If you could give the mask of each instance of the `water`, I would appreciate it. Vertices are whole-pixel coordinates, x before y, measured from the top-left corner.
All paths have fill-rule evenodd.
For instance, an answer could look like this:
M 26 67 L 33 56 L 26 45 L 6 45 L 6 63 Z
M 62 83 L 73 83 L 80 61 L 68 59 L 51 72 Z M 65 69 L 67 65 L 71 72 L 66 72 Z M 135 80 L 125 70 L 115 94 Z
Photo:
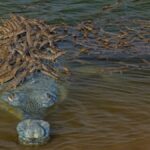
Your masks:
M 46 150 L 50 149 L 55 150 L 59 149 L 62 150 L 92 150 L 90 149 L 97 150 L 101 149 L 104 150 L 149 150 L 150 144 L 149 140 L 150 136 L 150 69 L 133 69 L 123 73 L 99 73 L 87 71 L 86 68 L 78 69 L 79 65 L 74 71 L 72 78 L 67 87 L 68 95 L 65 100 L 56 107 L 53 113 L 49 114 L 46 119 L 51 123 L 53 130 L 53 136 L 51 141 L 46 145 L 39 147 L 29 147 L 21 146 L 18 142 L 16 131 L 15 129 L 18 121 L 14 116 L 1 110 L 0 115 L 0 150 L 24 150 L 39 149 Z M 113 21 L 122 18 L 128 21 L 130 18 L 139 18 L 144 20 L 148 20 L 150 12 L 150 4 L 149 0 L 125 0 L 116 5 L 116 0 L 110 0 L 106 1 L 102 0 L 69 0 L 65 1 L 59 0 L 15 0 L 10 1 L 6 0 L 5 1 L 1 0 L 0 5 L 0 16 L 6 18 L 8 17 L 8 13 L 15 13 L 24 15 L 33 18 L 41 18 L 46 20 L 50 23 L 59 23 L 66 22 L 70 24 L 74 24 L 83 20 L 89 19 L 98 20 L 104 26 L 107 21 Z M 108 4 L 112 4 L 114 8 L 103 11 L 102 7 Z

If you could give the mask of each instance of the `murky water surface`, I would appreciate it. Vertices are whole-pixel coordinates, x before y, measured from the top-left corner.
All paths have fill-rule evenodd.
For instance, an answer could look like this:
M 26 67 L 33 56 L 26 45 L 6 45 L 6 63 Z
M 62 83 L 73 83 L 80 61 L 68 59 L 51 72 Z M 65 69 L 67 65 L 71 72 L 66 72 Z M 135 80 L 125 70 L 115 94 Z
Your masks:
M 83 69 L 74 69 L 74 73 L 71 80 L 69 82 L 67 87 L 68 95 L 64 101 L 58 105 L 52 113 L 47 116 L 47 120 L 51 123 L 53 130 L 53 136 L 50 142 L 46 145 L 39 147 L 28 147 L 22 146 L 18 143 L 16 131 L 15 129 L 18 121 L 14 116 L 1 110 L 0 113 L 0 150 L 32 150 L 30 149 L 43 150 L 91 150 L 149 150 L 150 148 L 150 69 L 137 70 L 139 69 L 133 69 L 123 73 L 99 73 L 87 71 L 87 68 Z M 150 4 L 149 0 L 130 0 L 118 1 L 118 4 L 116 8 L 116 0 L 111 0 L 107 1 L 101 0 L 68 0 L 66 1 L 58 0 L 0 0 L 0 16 L 4 18 L 8 16 L 8 13 L 15 13 L 22 14 L 29 17 L 40 18 L 47 20 L 50 23 L 60 23 L 65 22 L 73 24 L 86 19 L 97 19 L 103 23 L 107 20 L 113 20 L 119 17 L 126 18 L 138 18 L 147 20 L 149 18 L 150 10 Z M 101 8 L 108 4 L 113 4 L 115 8 L 105 11 Z

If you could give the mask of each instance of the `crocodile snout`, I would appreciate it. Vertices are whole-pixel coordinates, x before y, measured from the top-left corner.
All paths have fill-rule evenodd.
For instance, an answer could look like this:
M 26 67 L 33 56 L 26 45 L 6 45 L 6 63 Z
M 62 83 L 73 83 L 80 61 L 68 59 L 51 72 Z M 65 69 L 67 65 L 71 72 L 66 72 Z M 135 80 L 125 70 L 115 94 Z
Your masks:
M 49 140 L 50 132 L 50 126 L 48 122 L 41 120 L 28 119 L 21 121 L 17 126 L 17 130 L 19 138 L 20 143 L 26 145 L 40 145 L 44 144 Z

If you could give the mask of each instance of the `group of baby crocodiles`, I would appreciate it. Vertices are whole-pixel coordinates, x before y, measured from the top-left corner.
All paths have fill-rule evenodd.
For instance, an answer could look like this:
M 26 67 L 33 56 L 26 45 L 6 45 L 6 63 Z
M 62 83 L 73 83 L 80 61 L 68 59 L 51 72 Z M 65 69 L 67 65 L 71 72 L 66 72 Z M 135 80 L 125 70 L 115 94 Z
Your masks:
M 83 64 L 92 60 L 109 62 L 116 65 L 101 69 L 99 66 L 99 71 L 116 71 L 114 70 L 121 71 L 135 65 L 124 63 L 129 60 L 140 60 L 140 66 L 146 65 L 149 66 L 149 51 L 147 48 L 149 44 L 149 40 L 145 37 L 147 33 L 142 29 L 140 35 L 135 31 L 128 28 L 126 30 L 115 33 L 106 32 L 95 23 L 89 21 L 81 23 L 76 26 L 62 25 L 49 25 L 43 21 L 35 19 L 30 19 L 20 16 L 12 15 L 9 20 L 2 21 L 2 25 L 0 27 L 0 103 L 13 111 L 17 115 L 19 114 L 21 121 L 17 126 L 17 130 L 20 143 L 27 145 L 38 145 L 46 143 L 49 139 L 50 135 L 50 126 L 48 122 L 43 120 L 47 110 L 59 99 L 61 99 L 64 91 L 62 89 L 61 82 L 70 72 L 69 67 L 64 67 L 63 63 L 79 63 Z

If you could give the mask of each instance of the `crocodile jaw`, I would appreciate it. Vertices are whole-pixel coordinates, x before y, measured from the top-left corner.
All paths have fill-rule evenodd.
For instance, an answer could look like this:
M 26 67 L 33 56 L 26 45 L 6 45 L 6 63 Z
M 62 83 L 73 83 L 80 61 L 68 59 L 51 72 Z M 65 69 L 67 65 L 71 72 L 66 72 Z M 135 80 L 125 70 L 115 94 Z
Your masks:
M 48 122 L 41 120 L 31 119 L 28 119 L 21 121 L 17 126 L 18 137 L 21 144 L 26 145 L 42 145 L 48 142 L 48 141 L 50 137 L 50 126 Z

